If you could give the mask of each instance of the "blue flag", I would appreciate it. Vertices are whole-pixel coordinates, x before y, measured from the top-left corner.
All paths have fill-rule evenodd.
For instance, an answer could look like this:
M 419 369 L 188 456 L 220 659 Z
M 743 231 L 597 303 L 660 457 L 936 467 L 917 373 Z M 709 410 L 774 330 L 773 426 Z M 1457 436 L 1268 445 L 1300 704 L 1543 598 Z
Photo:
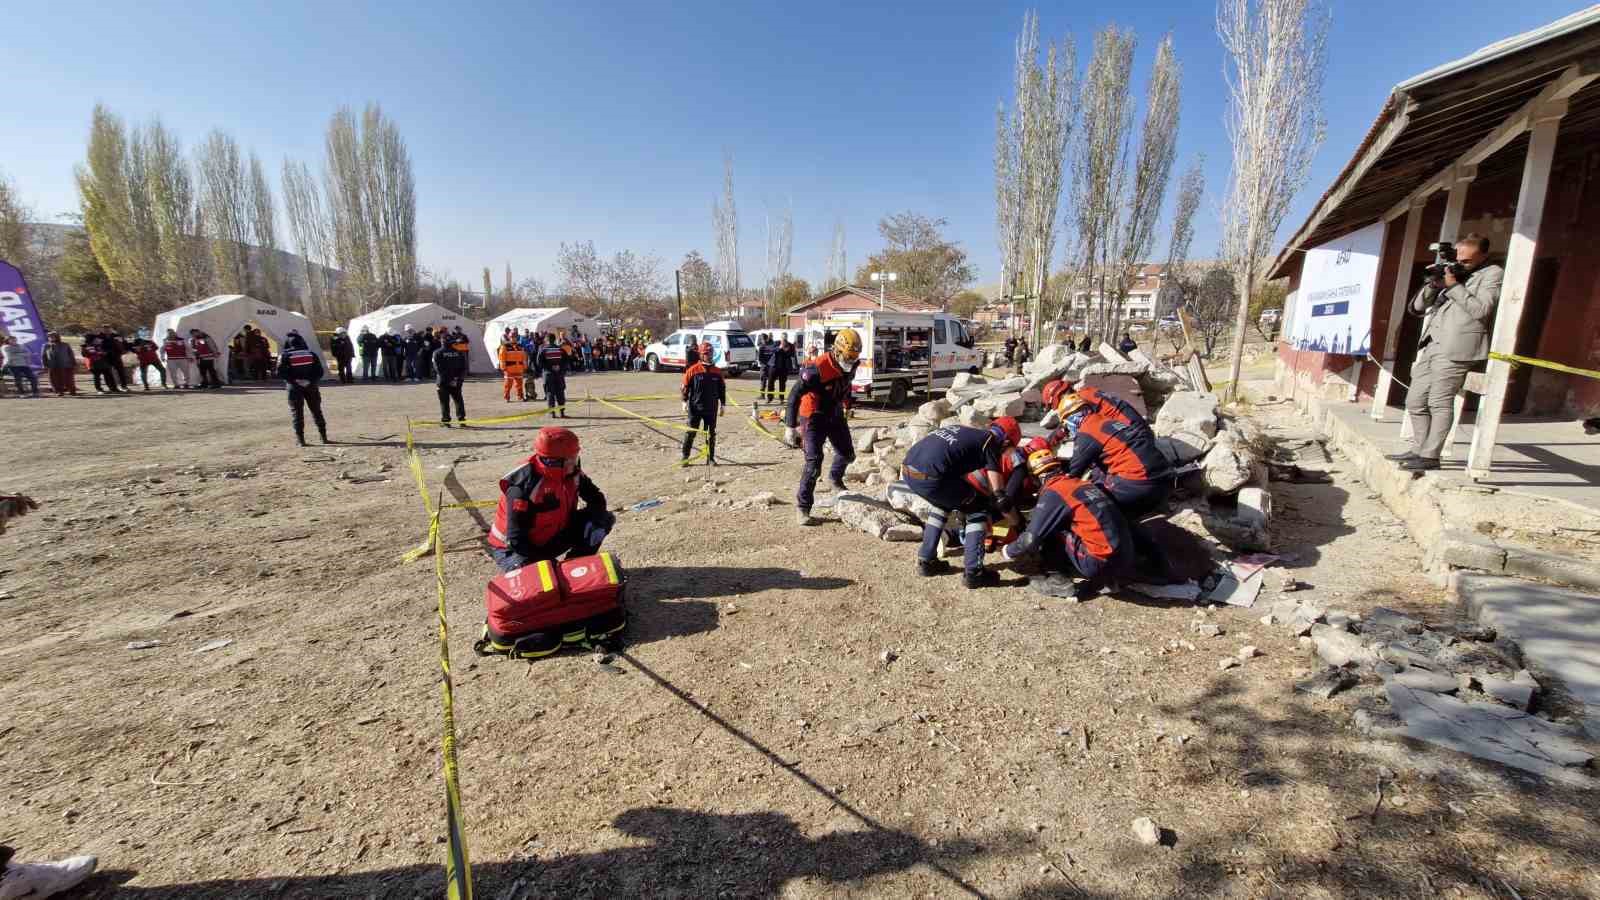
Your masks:
M 8 263 L 0 260 L 0 328 L 28 349 L 31 364 L 36 369 L 42 369 L 42 351 L 47 339 L 43 321 L 29 292 L 22 272 Z

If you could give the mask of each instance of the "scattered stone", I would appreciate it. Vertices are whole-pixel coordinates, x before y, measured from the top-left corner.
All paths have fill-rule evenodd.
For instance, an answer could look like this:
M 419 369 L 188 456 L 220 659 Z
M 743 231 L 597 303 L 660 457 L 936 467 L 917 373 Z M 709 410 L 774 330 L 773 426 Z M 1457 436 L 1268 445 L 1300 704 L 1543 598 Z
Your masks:
M 1497 632 L 1495 628 L 1475 622 L 1465 621 L 1437 626 L 1434 630 L 1459 640 L 1477 642 L 1493 642 L 1497 636 Z
M 1023 414 L 1026 408 L 1026 402 L 1019 391 L 1019 393 L 993 394 L 978 398 L 972 405 L 977 411 L 992 418 L 1007 416 L 1015 417 Z
M 898 659 L 898 654 L 892 650 L 885 650 L 879 655 L 880 662 L 886 666 Z
M 1419 635 L 1423 633 L 1424 627 L 1420 621 L 1384 607 L 1377 607 L 1369 612 L 1365 617 L 1365 621 L 1373 625 L 1389 628 L 1410 635 Z
M 919 542 L 922 536 L 923 526 L 904 522 L 897 522 L 886 529 L 881 536 L 882 540 L 893 542 Z
M 1190 601 L 1198 600 L 1201 592 L 1200 586 L 1192 582 L 1159 585 L 1139 582 L 1125 582 L 1123 588 L 1155 599 Z
M 1265 626 L 1273 626 L 1279 624 L 1278 618 L 1273 613 L 1269 613 L 1259 619 L 1260 623 Z
M 232 644 L 234 640 L 225 638 L 209 642 L 199 647 L 193 652 L 197 654 L 210 652 L 224 648 Z
M 1204 637 L 1219 637 L 1225 632 L 1221 627 L 1214 623 L 1201 620 L 1197 620 L 1191 624 L 1191 631 Z
M 1134 836 L 1139 843 L 1146 846 L 1158 846 L 1161 842 L 1161 830 L 1151 818 L 1141 817 L 1134 820 L 1131 825 L 1131 829 Z
M 1464 701 L 1455 697 L 1411 689 L 1391 680 L 1385 686 L 1391 707 L 1403 722 L 1398 734 L 1527 771 L 1549 776 L 1563 776 L 1563 769 L 1587 767 L 1594 756 L 1580 744 L 1577 729 L 1555 725 L 1528 714 L 1490 703 Z
M 1311 626 L 1311 637 L 1318 656 L 1325 662 L 1332 666 L 1341 667 L 1353 664 L 1372 666 L 1380 660 L 1376 651 L 1366 646 L 1360 637 L 1336 626 L 1323 624 Z
M 1235 657 L 1225 657 L 1219 660 L 1219 669 L 1225 671 L 1240 665 L 1240 660 Z
M 1483 692 L 1501 702 L 1525 712 L 1530 706 L 1537 686 L 1525 684 L 1480 674 L 1472 677 Z
M 958 424 L 974 428 L 986 428 L 992 420 L 992 416 L 975 404 L 962 407 L 957 415 Z
M 1322 699 L 1329 699 L 1336 694 L 1356 684 L 1358 680 L 1355 675 L 1335 666 L 1328 666 L 1308 679 L 1297 683 L 1294 687 L 1297 691 L 1313 695 Z
M 1241 661 L 1246 661 L 1261 655 L 1260 649 L 1253 645 L 1244 645 L 1237 653 L 1237 658 Z
M 958 372 L 954 378 L 952 383 L 952 387 L 958 390 L 970 387 L 983 386 L 988 385 L 988 379 L 984 376 L 968 372 Z
M 1207 489 L 1214 494 L 1233 494 L 1252 482 L 1267 484 L 1267 478 L 1256 476 L 1265 474 L 1264 464 L 1260 461 L 1253 450 L 1246 446 L 1235 430 L 1228 430 L 1220 433 L 1203 460 L 1203 476 Z
M 1422 668 L 1409 668 L 1394 675 L 1393 680 L 1410 688 L 1434 693 L 1453 694 L 1459 689 L 1457 679 L 1449 675 L 1429 671 Z
M 1215 394 L 1190 391 L 1175 391 L 1167 397 L 1158 414 L 1152 428 L 1158 436 L 1168 436 L 1183 430 L 1210 438 L 1217 434 L 1218 399 Z
M 1056 429 L 1060 424 L 1060 418 L 1059 414 L 1056 410 L 1052 409 L 1042 415 L 1039 424 L 1043 430 L 1050 431 Z
M 158 648 L 162 646 L 162 642 L 158 640 L 140 640 L 131 642 L 126 645 L 126 649 L 134 651 Z
M 836 495 L 833 505 L 834 511 L 840 520 L 876 538 L 882 538 L 887 530 L 894 525 L 904 521 L 887 502 L 861 493 L 847 492 Z
M 924 420 L 932 422 L 938 422 L 950 416 L 953 411 L 952 404 L 946 399 L 936 399 L 923 404 L 918 408 L 917 416 Z

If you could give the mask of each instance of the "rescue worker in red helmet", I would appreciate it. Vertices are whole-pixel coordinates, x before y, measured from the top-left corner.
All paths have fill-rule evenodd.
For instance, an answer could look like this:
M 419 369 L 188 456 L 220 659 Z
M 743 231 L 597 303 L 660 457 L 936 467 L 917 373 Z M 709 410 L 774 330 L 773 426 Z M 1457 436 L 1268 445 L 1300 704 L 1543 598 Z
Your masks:
M 803 447 L 805 461 L 796 495 L 797 522 L 802 525 L 815 524 L 811 515 L 816 484 L 821 474 L 824 444 L 832 444 L 834 453 L 829 480 L 837 491 L 845 491 L 844 472 L 856 457 L 847 418 L 851 402 L 851 383 L 862 352 L 862 339 L 855 330 L 846 328 L 835 334 L 828 350 L 807 361 L 788 398 L 784 421 L 784 443 L 791 447 Z
M 692 429 L 704 429 L 707 433 L 707 465 L 718 465 L 715 455 L 716 445 L 716 427 L 719 414 L 725 410 L 727 397 L 725 380 L 721 369 L 715 365 L 713 348 L 709 342 L 701 342 L 699 349 L 699 361 L 688 367 L 683 376 L 681 394 L 685 412 L 688 416 L 688 426 Z M 682 448 L 682 460 L 686 462 L 693 447 L 695 431 L 685 432 Z
M 1050 575 L 1029 582 L 1036 590 L 1052 596 L 1091 596 L 1115 577 L 1129 573 L 1134 561 L 1133 539 L 1129 524 L 1114 502 L 1098 485 L 1069 476 L 1053 450 L 1046 447 L 1033 450 L 1028 457 L 1029 470 L 1043 485 L 1026 531 L 1001 551 L 1004 559 L 1015 560 L 1038 553 Z M 1076 573 L 1088 580 L 1075 588 L 1068 576 Z
M 615 523 L 615 516 L 606 509 L 606 497 L 581 470 L 579 439 L 570 429 L 552 426 L 540 429 L 533 444 L 533 453 L 526 463 L 506 474 L 500 481 L 501 496 L 488 540 L 492 556 L 501 570 L 509 572 L 538 561 L 553 560 L 562 555 L 580 557 L 595 554 Z
M 927 518 L 917 559 L 917 574 L 928 577 L 947 570 L 947 565 L 937 556 L 949 513 L 960 511 L 967 517 L 962 537 L 964 553 L 964 584 L 970 589 L 998 584 L 998 575 L 984 566 L 984 545 L 991 516 L 1003 517 L 1014 522 L 1016 518 L 1001 475 L 1003 453 L 1021 440 L 1020 426 L 1013 417 L 1001 417 L 982 429 L 956 425 L 938 428 L 909 448 L 902 467 L 902 479 L 910 490 L 943 512 Z M 966 476 L 975 471 L 982 471 L 988 490 L 976 489 Z
M 1145 419 L 1129 406 L 1091 389 L 1065 393 L 1059 400 L 1058 409 L 1062 424 L 1051 436 L 1052 445 L 1071 440 L 1072 454 L 1065 467 L 1069 476 L 1093 481 L 1115 500 L 1129 521 L 1136 522 L 1165 503 L 1172 486 L 1171 463 L 1156 445 L 1154 435 Z
M 1070 393 L 1075 393 L 1087 401 L 1099 404 L 1103 412 L 1112 417 L 1128 423 L 1146 420 L 1136 409 L 1116 395 L 1103 392 L 1096 388 L 1086 385 L 1075 385 L 1071 381 L 1056 380 L 1048 383 L 1043 390 L 1043 403 L 1047 409 L 1057 409 L 1062 397 Z

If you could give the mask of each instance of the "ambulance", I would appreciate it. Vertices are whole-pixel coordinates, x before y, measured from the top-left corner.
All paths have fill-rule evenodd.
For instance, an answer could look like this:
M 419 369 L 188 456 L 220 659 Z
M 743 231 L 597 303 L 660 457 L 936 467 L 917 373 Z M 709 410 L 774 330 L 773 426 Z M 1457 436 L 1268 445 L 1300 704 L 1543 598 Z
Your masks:
M 806 323 L 803 351 L 808 356 L 831 346 L 835 335 L 845 328 L 855 329 L 863 339 L 863 351 L 851 388 L 857 399 L 873 400 L 899 407 L 911 396 L 929 391 L 929 371 L 932 366 L 932 390 L 939 393 L 950 387 L 959 372 L 979 373 L 984 355 L 976 347 L 970 330 L 958 317 L 945 313 L 921 313 L 880 310 L 837 311 Z

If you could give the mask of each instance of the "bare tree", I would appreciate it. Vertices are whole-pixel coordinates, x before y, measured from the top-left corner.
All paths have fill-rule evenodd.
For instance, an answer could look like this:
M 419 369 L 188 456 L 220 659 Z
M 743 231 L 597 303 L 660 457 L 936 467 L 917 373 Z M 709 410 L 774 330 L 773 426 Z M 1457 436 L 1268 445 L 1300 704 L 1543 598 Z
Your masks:
M 251 282 L 248 261 L 248 250 L 251 233 L 251 198 L 238 145 L 232 137 L 215 129 L 197 152 L 196 163 L 200 178 L 202 211 L 214 258 L 218 289 L 230 293 L 251 293 Z
M 722 197 L 713 203 L 713 221 L 716 244 L 716 271 L 719 291 L 732 303 L 737 303 L 741 289 L 738 249 L 738 219 L 733 190 L 733 158 L 731 152 L 724 152 L 724 183 Z
M 197 299 L 209 291 L 211 279 L 209 255 L 202 236 L 200 209 L 191 172 L 180 141 L 157 120 L 145 128 L 146 179 L 148 192 L 159 234 L 159 252 L 166 282 L 183 303 Z
M 793 231 L 792 206 L 786 206 L 779 213 L 776 223 L 770 209 L 766 216 L 767 231 L 765 301 L 765 324 L 776 322 L 781 310 L 776 308 L 777 291 L 775 286 L 784 283 L 787 279 L 792 261 Z
M 28 226 L 33 216 L 30 208 L 23 203 L 13 182 L 0 173 L 0 258 L 24 270 L 31 268 L 32 255 L 31 232 Z
M 415 227 L 416 213 L 415 182 L 407 146 L 396 125 L 374 104 L 365 108 L 358 131 L 355 115 L 347 108 L 339 110 L 330 121 L 326 141 L 325 183 L 337 254 L 346 289 L 358 298 L 360 309 L 376 308 L 393 298 L 414 299 L 418 282 Z
M 1083 125 L 1079 147 L 1074 163 L 1072 198 L 1079 232 L 1074 260 L 1082 291 L 1092 296 L 1098 295 L 1101 313 L 1107 304 L 1122 210 L 1121 198 L 1126 171 L 1126 158 L 1132 122 L 1130 84 L 1135 38 L 1133 34 L 1112 24 L 1097 34 L 1082 86 Z
M 1329 17 L 1313 0 L 1218 0 L 1217 30 L 1226 54 L 1225 73 L 1229 96 L 1226 118 L 1233 154 L 1229 185 L 1222 212 L 1222 254 L 1235 280 L 1237 310 L 1227 395 L 1236 397 L 1249 312 L 1249 301 L 1265 280 L 1266 261 L 1290 202 L 1306 182 L 1311 162 L 1324 137 L 1325 125 L 1321 112 L 1321 93 Z
M 581 312 L 614 320 L 622 318 L 641 303 L 660 295 L 661 263 L 658 257 L 637 255 L 628 250 L 619 251 L 610 259 L 604 259 L 596 253 L 592 240 L 570 244 L 561 243 L 557 257 L 557 268 L 562 278 L 562 290 L 577 301 L 574 305 Z
M 250 214 L 251 243 L 259 260 L 260 277 L 259 288 L 271 302 L 285 303 L 290 292 L 284 282 L 278 267 L 278 248 L 276 224 L 276 206 L 259 159 L 251 152 L 249 163 L 249 176 L 247 191 Z
M 1181 177 L 1175 202 L 1172 228 L 1164 277 L 1154 307 L 1154 314 L 1158 319 L 1175 311 L 1182 303 L 1181 283 L 1187 274 L 1189 249 L 1194 235 L 1193 219 L 1203 197 L 1205 183 L 1203 171 L 1204 155 L 1194 161 Z
M 845 229 L 841 219 L 836 218 L 834 225 L 828 261 L 827 275 L 823 285 L 823 291 L 830 291 L 845 285 L 848 277 L 846 240 Z
M 517 301 L 516 284 L 513 278 L 512 267 L 508 260 L 506 264 L 503 286 L 504 300 L 508 308 L 515 308 Z
M 312 318 L 338 319 L 349 310 L 336 308 L 332 294 L 331 276 L 333 264 L 332 227 L 324 208 L 320 190 L 308 167 L 303 163 L 295 163 L 286 158 L 283 165 L 282 180 L 286 216 L 292 237 L 301 259 L 305 285 L 304 308 Z
M 1208 357 L 1212 354 L 1218 341 L 1228 328 L 1238 302 L 1232 275 L 1225 267 L 1209 264 L 1191 278 L 1187 277 L 1181 282 L 1185 304 L 1198 331 L 1204 354 Z
M 1048 269 L 1053 256 L 1065 158 L 1078 117 L 1075 46 L 1069 36 L 1047 48 L 1044 63 L 1040 63 L 1037 13 L 1028 12 L 1015 46 L 1014 100 L 1008 124 L 1003 106 L 997 123 L 996 186 L 1002 258 L 1002 290 L 1008 293 L 1018 289 L 1030 296 L 1033 342 L 1039 344 L 1049 284 Z

